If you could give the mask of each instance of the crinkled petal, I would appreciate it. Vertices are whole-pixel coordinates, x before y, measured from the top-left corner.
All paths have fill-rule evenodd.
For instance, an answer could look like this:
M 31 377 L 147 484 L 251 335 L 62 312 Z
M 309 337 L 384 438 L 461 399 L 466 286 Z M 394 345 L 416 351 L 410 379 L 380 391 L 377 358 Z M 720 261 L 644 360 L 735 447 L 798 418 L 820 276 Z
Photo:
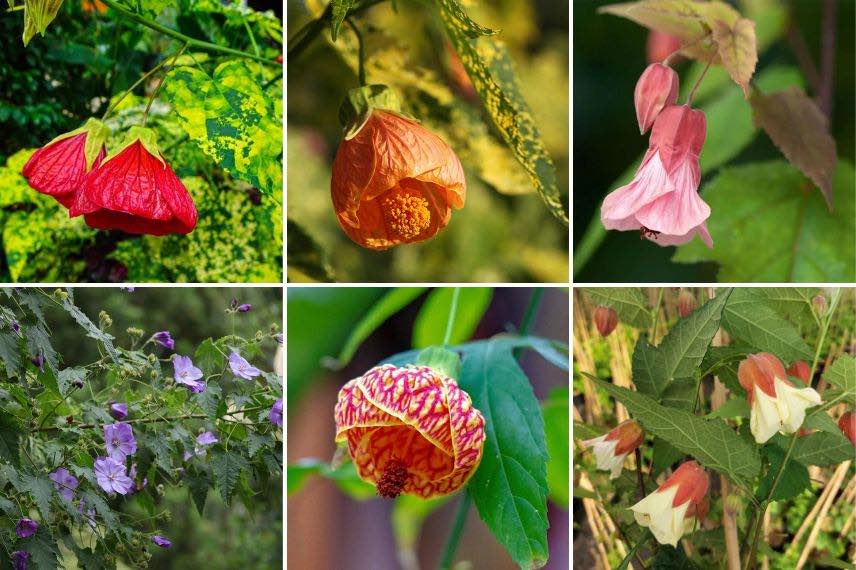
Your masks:
M 662 196 L 640 208 L 635 214 L 636 218 L 641 225 L 649 229 L 666 235 L 683 236 L 704 222 L 710 215 L 710 208 L 700 197 L 697 190 L 700 178 L 697 159 L 687 155 L 687 159 L 679 164 L 671 178 L 675 191 Z
M 649 151 L 631 183 L 615 190 L 606 197 L 601 208 L 601 219 L 606 229 L 622 230 L 638 229 L 640 224 L 636 217 L 637 212 L 647 204 L 661 197 L 671 195 L 675 189 L 661 161 L 658 151 Z
M 690 503 L 688 501 L 676 507 L 673 506 L 673 501 L 677 491 L 677 487 L 673 486 L 661 491 L 655 491 L 631 507 L 637 522 L 641 526 L 649 528 L 659 543 L 676 546 L 678 541 L 683 535 L 686 528 L 685 521 L 685 515 Z
M 806 408 L 821 404 L 821 399 L 818 393 L 812 388 L 798 388 L 791 386 L 777 377 L 775 381 L 776 397 L 769 396 L 756 384 L 751 408 L 750 423 L 750 429 L 758 443 L 765 443 L 778 432 L 789 434 L 795 433 L 802 425 L 804 421 Z

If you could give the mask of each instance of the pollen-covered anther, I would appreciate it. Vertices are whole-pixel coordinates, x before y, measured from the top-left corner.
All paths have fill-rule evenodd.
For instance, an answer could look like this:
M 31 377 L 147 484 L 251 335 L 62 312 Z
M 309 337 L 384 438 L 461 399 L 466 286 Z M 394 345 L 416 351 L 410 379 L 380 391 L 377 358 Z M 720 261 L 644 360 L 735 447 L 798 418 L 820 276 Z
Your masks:
M 387 227 L 390 233 L 405 240 L 409 240 L 418 236 L 430 226 L 431 216 L 427 201 L 419 192 L 396 185 L 381 200 L 383 212 Z
M 400 495 L 407 481 L 408 473 L 406 468 L 404 462 L 398 459 L 390 459 L 384 468 L 382 475 L 377 483 L 377 494 L 386 498 L 394 499 Z

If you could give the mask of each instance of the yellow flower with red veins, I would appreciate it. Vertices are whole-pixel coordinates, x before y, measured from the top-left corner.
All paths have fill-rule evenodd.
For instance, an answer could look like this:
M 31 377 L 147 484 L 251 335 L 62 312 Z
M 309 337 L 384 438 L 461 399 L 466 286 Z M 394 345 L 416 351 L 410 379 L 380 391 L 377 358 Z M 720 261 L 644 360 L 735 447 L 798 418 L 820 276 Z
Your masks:
M 685 462 L 655 491 L 631 507 L 637 522 L 641 526 L 649 528 L 659 543 L 676 546 L 679 539 L 686 533 L 691 531 L 697 522 L 692 519 L 703 520 L 709 509 L 709 503 L 706 497 L 709 486 L 709 475 L 693 460 Z
M 346 442 L 349 453 L 361 478 L 376 486 L 379 495 L 392 499 L 402 493 L 428 498 L 452 493 L 462 487 L 475 471 L 481 460 L 485 433 L 483 416 L 472 404 L 470 396 L 459 388 L 455 380 L 427 366 L 404 366 L 381 365 L 371 369 L 362 376 L 349 381 L 340 391 L 335 409 L 336 442 Z
M 338 149 L 332 169 L 331 194 L 338 221 L 348 237 L 358 244 L 369 249 L 383 250 L 400 244 L 422 242 L 434 236 L 449 223 L 453 208 L 462 208 L 465 202 L 466 186 L 462 165 L 452 149 L 439 137 L 401 113 L 395 96 L 382 86 L 369 86 L 351 91 L 340 113 L 346 128 L 346 134 Z

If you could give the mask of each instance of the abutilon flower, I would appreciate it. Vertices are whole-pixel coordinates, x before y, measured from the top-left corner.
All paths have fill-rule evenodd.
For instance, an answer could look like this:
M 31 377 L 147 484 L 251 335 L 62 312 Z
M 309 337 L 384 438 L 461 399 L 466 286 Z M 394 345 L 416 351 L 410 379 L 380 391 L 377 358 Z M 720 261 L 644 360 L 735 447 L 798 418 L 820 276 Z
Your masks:
M 128 413 L 128 408 L 127 404 L 123 403 L 117 403 L 115 402 L 110 404 L 110 415 L 114 418 L 121 421 L 127 417 Z
M 738 366 L 738 380 L 747 393 L 747 398 L 751 409 L 750 428 L 758 443 L 765 443 L 777 432 L 791 434 L 799 430 L 805 418 L 805 409 L 821 404 L 821 396 L 812 388 L 797 388 L 793 386 L 780 360 L 769 352 L 750 355 Z
M 682 289 L 678 299 L 678 305 L 679 313 L 682 318 L 686 318 L 688 316 L 695 310 L 696 304 L 696 297 L 690 292 Z
M 105 144 L 110 132 L 101 121 L 90 117 L 80 128 L 57 137 L 34 153 L 27 162 L 22 171 L 30 186 L 39 192 L 51 196 L 68 209 L 74 202 L 84 176 L 98 166 L 105 157 Z
M 78 479 L 72 475 L 66 468 L 59 468 L 48 476 L 53 482 L 54 487 L 61 496 L 68 501 L 72 501 L 74 497 L 74 492 L 79 485 Z
M 413 120 L 387 110 L 373 109 L 357 131 L 344 139 L 339 146 L 332 169 L 331 194 L 338 221 L 349 238 L 361 246 L 376 250 L 384 250 L 399 244 L 421 242 L 434 236 L 450 222 L 452 208 L 462 208 L 465 202 L 466 186 L 462 165 L 452 149 L 440 138 Z
M 856 414 L 850 411 L 843 414 L 838 421 L 838 425 L 844 435 L 856 446 Z
M 602 306 L 598 306 L 595 311 L 594 318 L 596 327 L 601 336 L 606 337 L 615 329 L 618 323 L 618 316 L 613 308 Z
M 110 457 L 100 457 L 95 460 L 93 470 L 98 484 L 105 492 L 112 493 L 114 492 L 123 495 L 129 494 L 135 487 L 133 480 L 126 474 L 126 468 L 124 464 Z
M 174 371 L 174 379 L 176 383 L 185 386 L 193 393 L 200 393 L 204 391 L 206 386 L 204 381 L 201 381 L 203 377 L 203 372 L 199 368 L 194 366 L 190 357 L 178 355 L 173 359 Z
M 675 71 L 671 68 L 660 63 L 652 63 L 645 70 L 636 84 L 634 95 L 634 102 L 641 135 L 649 130 L 657 117 L 664 108 L 672 106 L 676 103 L 679 89 L 679 80 Z
M 283 399 L 277 399 L 269 412 L 269 419 L 272 424 L 278 427 L 283 428 Z
M 197 438 L 196 443 L 202 446 L 207 446 L 215 444 L 219 441 L 215 434 L 209 431 L 201 433 Z
M 335 409 L 336 442 L 345 442 L 360 477 L 376 486 L 379 495 L 392 498 L 404 493 L 426 498 L 449 494 L 463 486 L 479 465 L 485 440 L 484 419 L 481 413 L 473 407 L 470 396 L 458 387 L 456 381 L 429 367 L 412 365 L 399 368 L 388 364 L 372 368 L 362 376 L 349 381 L 340 391 Z
M 89 226 L 105 230 L 120 230 L 133 234 L 165 235 L 171 233 L 187 234 L 196 227 L 197 213 L 192 199 L 185 187 L 159 152 L 154 131 L 139 127 L 131 127 L 125 142 L 120 148 L 105 158 L 98 167 L 85 176 L 76 199 L 69 212 L 72 217 L 82 215 Z
M 597 461 L 597 468 L 603 470 L 611 472 L 610 479 L 615 479 L 620 475 L 625 459 L 639 447 L 644 439 L 644 433 L 640 426 L 632 419 L 628 419 L 606 434 L 581 442 L 586 446 L 592 449 Z
M 137 452 L 137 444 L 130 424 L 121 423 L 110 424 L 103 426 L 105 443 L 108 457 L 124 463 L 127 456 L 132 455 Z
M 37 532 L 39 524 L 35 521 L 27 517 L 19 519 L 16 525 L 16 535 L 20 538 L 27 538 L 34 535 Z
M 788 375 L 800 379 L 803 383 L 808 384 L 810 381 L 811 370 L 809 364 L 803 360 L 797 360 L 791 364 L 791 365 L 787 370 Z
M 164 347 L 170 350 L 173 350 L 175 346 L 175 342 L 171 335 L 169 331 L 159 331 L 153 335 L 152 339 L 159 344 Z
M 234 351 L 230 353 L 228 360 L 230 368 L 235 376 L 248 380 L 250 380 L 260 375 L 261 371 L 257 368 L 253 366 L 244 358 Z
M 706 497 L 709 485 L 709 475 L 693 460 L 689 460 L 680 465 L 670 477 L 655 491 L 631 507 L 637 522 L 641 526 L 649 528 L 659 543 L 676 546 L 679 539 L 686 533 L 691 531 L 696 523 L 693 519 L 702 520 L 709 509 L 709 503 Z
M 714 247 L 705 222 L 710 214 L 710 207 L 698 196 L 698 186 L 700 181 L 699 156 L 706 134 L 706 120 L 703 112 L 685 105 L 666 107 L 655 119 L 649 142 L 649 147 L 632 181 L 610 193 L 605 199 L 601 208 L 601 220 L 606 230 L 641 230 L 641 236 L 663 246 L 686 244 L 697 234 L 708 247 Z

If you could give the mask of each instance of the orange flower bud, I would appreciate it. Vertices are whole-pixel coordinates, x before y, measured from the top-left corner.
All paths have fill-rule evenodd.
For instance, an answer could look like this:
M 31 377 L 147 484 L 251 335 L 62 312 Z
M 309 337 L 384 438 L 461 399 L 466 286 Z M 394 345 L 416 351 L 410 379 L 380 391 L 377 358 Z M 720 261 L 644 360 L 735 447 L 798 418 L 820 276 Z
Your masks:
M 598 306 L 594 316 L 595 324 L 601 336 L 606 337 L 614 330 L 618 323 L 618 317 L 616 312 L 611 308 L 603 306 Z
M 386 88 L 380 91 L 382 99 L 369 86 L 351 94 L 340 112 L 346 125 L 346 136 L 339 146 L 333 166 L 331 188 L 333 204 L 341 227 L 354 242 L 366 248 L 382 250 L 404 243 L 415 243 L 430 239 L 448 224 L 453 208 L 462 208 L 465 202 L 466 186 L 462 165 L 452 149 L 441 139 L 414 121 L 391 109 L 377 106 L 389 102 Z
M 802 360 L 798 360 L 791 364 L 791 366 L 786 370 L 789 375 L 800 379 L 803 383 L 808 384 L 810 381 L 810 376 L 811 372 L 808 363 Z
M 688 291 L 684 290 L 679 294 L 678 305 L 679 313 L 682 318 L 686 318 L 688 316 L 695 310 L 696 304 L 696 300 L 694 295 Z
M 847 438 L 856 446 L 856 414 L 852 412 L 847 412 L 842 415 L 838 422 L 839 427 Z

